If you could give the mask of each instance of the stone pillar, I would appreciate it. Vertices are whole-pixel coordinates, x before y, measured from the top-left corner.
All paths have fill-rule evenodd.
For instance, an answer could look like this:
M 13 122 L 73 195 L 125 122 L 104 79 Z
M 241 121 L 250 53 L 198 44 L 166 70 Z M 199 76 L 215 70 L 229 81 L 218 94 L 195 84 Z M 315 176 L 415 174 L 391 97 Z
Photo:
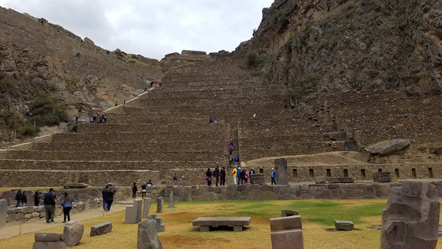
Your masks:
M 156 221 L 154 220 L 147 220 L 143 222 L 138 224 L 137 249 L 162 249 L 162 245 L 158 237 L 158 236 L 156 228 Z
M 163 197 L 158 197 L 157 200 L 157 213 L 162 213 L 163 211 L 163 202 L 164 202 L 162 198 Z
M 145 198 L 144 201 L 143 213 L 142 218 L 147 218 L 152 202 L 151 198 Z
M 5 226 L 7 221 L 7 200 L 5 199 L 1 199 L 0 202 L 0 227 Z
M 288 185 L 287 168 L 287 159 L 285 158 L 278 158 L 280 159 L 275 159 L 275 163 L 276 179 L 276 184 L 281 185 Z
M 174 195 L 172 190 L 171 189 L 169 196 L 169 204 L 168 208 L 174 208 Z
M 128 206 L 126 207 L 125 224 L 135 224 L 140 222 L 141 221 L 142 209 L 142 201 L 141 199 L 139 200 L 134 200 L 134 202 L 133 206 Z
M 66 246 L 71 247 L 79 245 L 84 232 L 84 227 L 82 223 L 78 221 L 70 221 L 65 224 L 63 232 L 64 236 L 64 241 L 66 245 Z
M 282 217 L 278 218 L 274 218 L 270 219 L 272 245 L 272 249 L 304 249 L 303 242 L 303 238 L 301 216 L 296 215 L 294 216 Z
M 431 184 L 423 182 L 413 182 L 404 182 L 401 187 L 391 188 L 386 207 L 383 211 L 382 216 L 381 249 L 394 249 L 398 248 L 405 249 L 412 249 L 416 248 L 423 249 L 432 249 L 436 248 L 438 237 L 438 230 L 440 210 L 440 203 L 438 199 L 438 192 L 435 186 Z

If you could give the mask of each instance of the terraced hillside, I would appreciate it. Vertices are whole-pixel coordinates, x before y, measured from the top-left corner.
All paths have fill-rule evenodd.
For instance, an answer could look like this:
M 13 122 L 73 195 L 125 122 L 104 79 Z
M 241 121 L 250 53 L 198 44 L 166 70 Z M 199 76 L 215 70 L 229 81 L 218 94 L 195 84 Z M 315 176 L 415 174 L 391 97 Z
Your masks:
M 262 83 L 248 70 L 242 69 L 233 57 L 203 56 L 205 60 L 172 68 L 162 81 L 161 85 L 134 100 L 107 112 L 108 124 L 87 123 L 78 125 L 77 132 L 57 134 L 44 140 L 2 152 L 0 165 L 2 173 L 0 179 L 4 186 L 38 186 L 61 185 L 69 181 L 85 182 L 94 185 L 101 185 L 113 181 L 128 185 L 139 179 L 143 181 L 171 179 L 173 174 L 177 173 L 182 184 L 195 184 L 204 183 L 204 172 L 207 167 L 224 166 L 229 167 L 227 143 L 232 138 L 235 143 L 233 156 L 239 155 L 240 159 L 253 159 L 270 156 L 279 156 L 295 154 L 315 153 L 323 151 L 342 150 L 342 143 L 332 142 L 333 123 L 317 114 L 285 109 L 283 96 Z M 209 123 L 210 118 L 218 121 L 214 124 Z M 291 142 L 302 139 L 302 144 Z

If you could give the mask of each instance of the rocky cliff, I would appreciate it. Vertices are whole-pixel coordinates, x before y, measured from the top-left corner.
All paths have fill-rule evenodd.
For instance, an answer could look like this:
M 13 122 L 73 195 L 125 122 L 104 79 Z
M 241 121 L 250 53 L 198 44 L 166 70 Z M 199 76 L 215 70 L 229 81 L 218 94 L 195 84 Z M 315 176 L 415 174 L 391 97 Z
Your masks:
M 111 52 L 98 47 L 88 38 L 83 39 L 57 25 L 50 23 L 42 18 L 38 19 L 26 14 L 20 14 L 10 9 L 0 8 L 0 114 L 10 110 L 16 112 L 25 117 L 37 95 L 42 91 L 59 97 L 66 110 L 72 115 L 80 111 L 86 111 L 92 108 L 105 108 L 124 101 L 143 91 L 150 81 L 158 79 L 163 75 L 160 61 L 146 58 L 140 55 L 129 55 L 117 49 Z M 0 124 L 0 128 L 5 126 Z
M 237 52 L 252 52 L 262 56 L 260 68 L 267 81 L 284 88 L 289 96 L 302 99 L 351 91 L 399 91 L 411 95 L 427 95 L 440 94 L 442 83 L 442 2 L 438 0 L 322 0 L 276 0 L 271 7 L 263 10 L 263 19 L 251 40 L 238 47 Z

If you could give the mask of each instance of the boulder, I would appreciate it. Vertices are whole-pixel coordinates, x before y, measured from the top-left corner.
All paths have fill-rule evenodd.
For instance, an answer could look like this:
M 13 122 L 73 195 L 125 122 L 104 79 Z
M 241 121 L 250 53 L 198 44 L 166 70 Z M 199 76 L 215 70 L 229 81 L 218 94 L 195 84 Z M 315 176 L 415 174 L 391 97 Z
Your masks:
M 137 245 L 137 249 L 162 249 L 162 245 L 158 237 L 158 236 L 156 228 L 156 221 L 154 220 L 147 220 L 138 224 L 138 232 Z
M 84 231 L 84 227 L 83 224 L 78 221 L 70 221 L 65 224 L 64 229 L 64 240 L 67 246 L 70 247 L 80 244 L 81 239 Z
M 371 155 L 387 156 L 388 155 L 394 154 L 406 148 L 410 145 L 410 140 L 406 139 L 395 139 L 391 140 L 388 140 L 377 143 L 373 145 L 371 145 L 363 149 Z
M 110 222 L 105 222 L 103 223 L 102 223 L 95 225 L 91 227 L 90 236 L 91 237 L 101 235 L 108 233 L 112 231 L 112 223 Z
M 382 215 L 381 249 L 393 249 L 397 248 L 406 249 L 412 249 L 416 248 L 423 249 L 432 249 L 436 248 L 438 237 L 438 232 L 440 209 L 440 204 L 437 191 L 435 185 L 423 182 L 416 182 L 406 181 L 399 187 L 391 188 L 387 203 Z
M 334 221 L 335 225 L 335 229 L 339 231 L 352 231 L 354 227 L 354 223 L 351 221 L 336 220 Z
M 299 212 L 295 210 L 281 210 L 281 217 L 285 217 L 299 215 Z
M 35 233 L 34 238 L 35 238 L 35 242 L 53 242 L 64 241 L 64 234 L 50 233 Z

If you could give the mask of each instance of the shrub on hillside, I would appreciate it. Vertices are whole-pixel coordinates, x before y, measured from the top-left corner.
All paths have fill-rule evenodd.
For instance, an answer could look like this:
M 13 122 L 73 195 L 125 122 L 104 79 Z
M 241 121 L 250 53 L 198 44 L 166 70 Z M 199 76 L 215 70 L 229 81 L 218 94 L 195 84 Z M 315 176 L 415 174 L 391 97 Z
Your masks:
M 58 97 L 50 95 L 46 93 L 40 93 L 39 95 L 31 106 L 30 111 L 32 117 L 30 120 L 30 124 L 35 122 L 37 126 L 41 127 L 47 125 L 57 125 L 61 122 L 68 122 L 68 116 L 66 112 L 61 105 L 60 100 Z

